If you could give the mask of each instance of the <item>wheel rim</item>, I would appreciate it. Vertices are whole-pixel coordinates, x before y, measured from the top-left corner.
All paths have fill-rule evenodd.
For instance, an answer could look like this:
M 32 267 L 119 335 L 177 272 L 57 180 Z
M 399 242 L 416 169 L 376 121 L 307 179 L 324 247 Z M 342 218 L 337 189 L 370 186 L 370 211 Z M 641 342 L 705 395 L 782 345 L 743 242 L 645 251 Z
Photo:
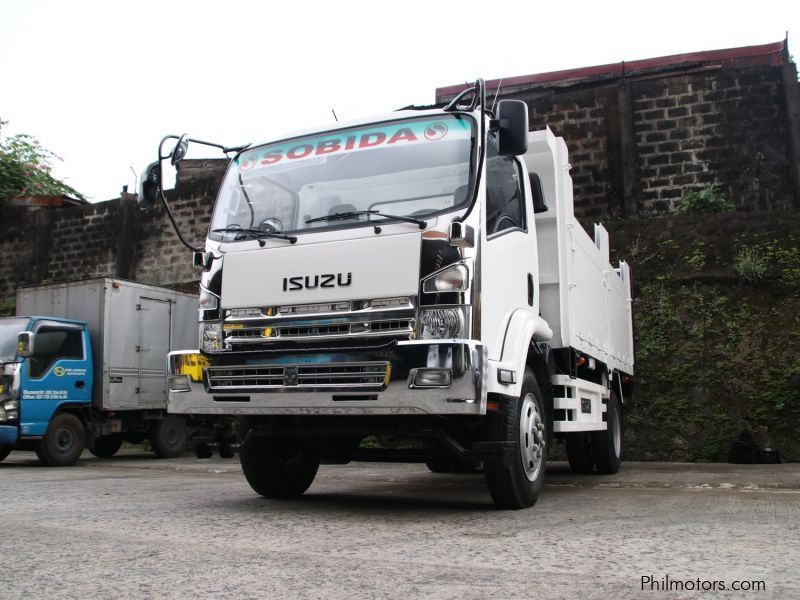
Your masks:
M 171 447 L 175 447 L 179 443 L 180 437 L 180 433 L 177 427 L 173 426 L 168 426 L 164 433 L 164 438 L 167 445 Z
M 542 466 L 545 446 L 544 431 L 544 426 L 535 397 L 532 393 L 528 393 L 523 399 L 520 416 L 520 451 L 523 469 L 528 480 L 533 482 L 537 478 Z
M 61 454 L 69 454 L 74 449 L 76 442 L 75 432 L 68 428 L 60 428 L 55 437 L 55 444 L 57 451 Z
M 618 412 L 615 411 L 612 423 L 613 423 L 613 430 L 612 434 L 613 438 L 613 446 L 616 458 L 621 455 L 621 433 L 620 418 Z

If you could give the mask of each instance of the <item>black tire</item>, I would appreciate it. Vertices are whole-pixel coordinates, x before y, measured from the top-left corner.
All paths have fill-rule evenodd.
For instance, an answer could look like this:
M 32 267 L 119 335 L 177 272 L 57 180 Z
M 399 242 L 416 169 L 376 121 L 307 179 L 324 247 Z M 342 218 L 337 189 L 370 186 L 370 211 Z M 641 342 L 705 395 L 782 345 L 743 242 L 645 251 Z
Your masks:
M 122 436 L 118 434 L 111 434 L 94 439 L 94 446 L 89 449 L 90 453 L 99 458 L 108 458 L 114 456 L 119 450 L 123 442 Z
M 187 449 L 189 438 L 189 434 L 184 419 L 176 415 L 165 415 L 164 418 L 153 423 L 150 434 L 150 438 L 153 450 L 159 458 L 175 458 L 180 456 Z
M 299 497 L 309 488 L 315 477 L 320 463 L 319 454 L 312 441 L 298 437 L 282 438 L 250 436 L 246 443 L 241 444 L 239 454 L 243 472 L 252 489 L 263 497 L 275 499 Z M 243 440 L 251 426 L 250 419 L 244 418 L 240 424 L 240 434 Z
M 36 452 L 40 461 L 47 466 L 68 466 L 77 462 L 84 448 L 85 442 L 85 429 L 80 419 L 71 413 L 64 412 L 56 414 L 50 422 L 44 437 L 37 445 Z
M 544 406 L 540 389 L 531 370 L 526 367 L 520 397 L 510 399 L 502 411 L 490 416 L 488 422 L 487 441 L 500 442 L 517 442 L 518 446 L 505 460 L 502 456 L 493 457 L 485 461 L 484 468 L 490 494 L 496 506 L 505 509 L 519 509 L 529 507 L 535 504 L 542 490 L 546 463 L 546 430 Z
M 0 445 L 0 462 L 1 462 L 10 454 L 13 449 L 13 445 Z
M 621 407 L 616 395 L 612 391 L 607 403 L 606 417 L 607 430 L 591 433 L 591 445 L 597 469 L 600 474 L 612 474 L 617 473 L 620 467 L 623 448 L 622 444 L 623 422 Z
M 587 432 L 576 432 L 567 434 L 565 439 L 567 455 L 570 467 L 573 473 L 580 474 L 589 474 L 593 472 L 595 461 L 592 447 L 590 434 Z

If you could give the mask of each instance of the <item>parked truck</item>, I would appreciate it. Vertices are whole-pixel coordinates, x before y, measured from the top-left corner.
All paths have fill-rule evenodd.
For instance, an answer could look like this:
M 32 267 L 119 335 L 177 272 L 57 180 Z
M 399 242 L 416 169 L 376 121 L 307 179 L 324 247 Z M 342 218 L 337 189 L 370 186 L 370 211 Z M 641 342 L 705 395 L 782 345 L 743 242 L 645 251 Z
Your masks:
M 16 297 L 16 317 L 0 319 L 0 461 L 14 449 L 35 451 L 43 464 L 60 467 L 76 462 L 86 446 L 95 456 L 106 457 L 116 454 L 124 440 L 135 444 L 149 439 L 158 457 L 175 457 L 187 448 L 188 431 L 185 417 L 166 414 L 166 355 L 172 349 L 196 346 L 196 295 L 118 279 L 102 278 L 20 288 Z
M 194 249 L 194 262 L 201 270 L 198 350 L 169 354 L 169 411 L 187 415 L 208 413 L 239 416 L 240 459 L 245 477 L 255 491 L 269 498 L 303 495 L 322 463 L 374 460 L 426 462 L 433 471 L 484 470 L 490 496 L 499 507 L 518 508 L 534 505 L 542 488 L 547 452 L 557 438 L 565 441 L 571 467 L 579 472 L 615 473 L 622 456 L 623 405 L 630 398 L 634 366 L 631 317 L 631 275 L 626 262 L 611 267 L 607 230 L 596 224 L 592 240 L 573 214 L 573 191 L 565 142 L 548 130 L 528 132 L 528 107 L 521 101 L 500 100 L 495 113 L 486 106 L 484 85 L 479 81 L 444 107 L 430 109 L 406 109 L 385 116 L 301 133 L 256 146 L 224 149 L 232 160 L 219 190 L 205 246 Z M 192 140 L 184 136 L 165 136 L 139 196 L 143 207 L 160 200 L 170 207 L 160 186 L 163 161 L 179 162 Z

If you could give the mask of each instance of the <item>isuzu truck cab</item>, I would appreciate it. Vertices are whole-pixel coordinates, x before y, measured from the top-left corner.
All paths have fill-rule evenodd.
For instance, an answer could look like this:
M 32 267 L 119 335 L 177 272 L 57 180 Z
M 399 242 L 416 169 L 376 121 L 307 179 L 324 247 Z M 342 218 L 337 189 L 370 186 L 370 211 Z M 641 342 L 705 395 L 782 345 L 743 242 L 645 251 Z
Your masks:
M 169 354 L 169 412 L 239 416 L 240 457 L 245 476 L 255 491 L 267 497 L 299 496 L 310 486 L 321 463 L 373 460 L 426 462 L 434 472 L 483 469 L 492 499 L 501 508 L 532 506 L 542 489 L 547 452 L 555 437 L 565 439 L 574 470 L 613 473 L 619 468 L 622 450 L 622 408 L 630 392 L 633 367 L 629 268 L 623 261 L 616 269 L 609 264 L 608 234 L 597 224 L 592 240 L 575 220 L 566 144 L 549 131 L 528 132 L 528 107 L 521 101 L 501 100 L 493 112 L 486 106 L 484 85 L 479 81 L 443 108 L 403 110 L 380 117 L 282 137 L 261 145 L 224 149 L 233 155 L 216 201 L 205 246 L 195 249 L 195 264 L 202 270 L 199 301 L 199 349 Z M 159 161 L 150 167 L 139 199 L 145 206 L 165 197 L 159 186 L 162 160 L 178 162 L 191 139 L 167 136 L 179 140 L 170 156 L 159 149 Z

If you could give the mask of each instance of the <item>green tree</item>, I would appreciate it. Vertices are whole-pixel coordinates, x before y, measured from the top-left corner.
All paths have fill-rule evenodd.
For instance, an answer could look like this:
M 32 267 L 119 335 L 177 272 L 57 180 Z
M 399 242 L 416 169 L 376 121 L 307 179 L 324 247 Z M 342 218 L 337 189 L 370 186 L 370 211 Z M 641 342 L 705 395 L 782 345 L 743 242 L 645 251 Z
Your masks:
M 2 136 L 2 127 L 8 123 L 0 120 L 0 199 L 31 195 L 67 195 L 81 199 L 85 197 L 71 187 L 51 175 L 53 160 L 63 160 L 51 151 L 42 147 L 38 139 L 26 134 L 19 134 L 9 137 Z

